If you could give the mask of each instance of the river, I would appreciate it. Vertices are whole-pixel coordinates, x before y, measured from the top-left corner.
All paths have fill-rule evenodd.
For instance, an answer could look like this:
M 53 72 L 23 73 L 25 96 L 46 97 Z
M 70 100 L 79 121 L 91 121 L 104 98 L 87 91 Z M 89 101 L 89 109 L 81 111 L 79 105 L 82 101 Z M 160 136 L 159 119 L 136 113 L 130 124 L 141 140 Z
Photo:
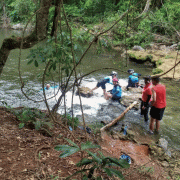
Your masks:
M 1 105 L 7 104 L 8 106 L 15 107 L 21 106 L 36 107 L 42 109 L 46 109 L 45 102 L 35 102 L 35 100 L 39 100 L 43 97 L 41 88 L 42 88 L 41 80 L 38 74 L 42 74 L 43 66 L 36 68 L 32 65 L 27 65 L 28 60 L 27 57 L 29 50 L 22 50 L 21 61 L 21 72 L 23 80 L 25 83 L 25 89 L 28 94 L 34 101 L 26 99 L 20 89 L 21 85 L 19 79 L 18 65 L 19 55 L 19 50 L 17 49 L 11 51 L 6 64 L 1 75 L 0 86 Z M 180 85 L 179 81 L 162 80 L 162 83 L 166 85 L 167 91 L 167 107 L 162 121 L 161 122 L 161 129 L 160 136 L 164 138 L 168 141 L 170 147 L 180 150 L 180 108 L 179 104 L 180 94 Z M 92 47 L 85 57 L 78 71 L 83 74 L 99 68 L 108 67 L 119 68 L 118 77 L 122 86 L 127 85 L 128 74 L 122 72 L 121 69 L 125 72 L 132 67 L 136 72 L 146 75 L 151 74 L 152 68 L 142 65 L 130 61 L 128 67 L 125 67 L 126 61 L 120 57 L 118 53 L 113 51 L 109 52 L 103 52 L 102 54 L 98 55 Z M 94 95 L 90 98 L 82 98 L 83 110 L 86 122 L 99 122 L 102 120 L 112 120 L 121 114 L 126 108 L 117 103 L 106 101 L 103 97 L 102 90 L 99 89 L 94 91 Z M 90 75 L 84 78 L 81 85 L 92 88 L 96 85 L 97 81 L 108 75 L 112 71 L 108 70 L 104 70 Z M 123 123 L 134 124 L 142 127 L 142 131 L 145 131 L 143 124 L 143 117 L 140 116 L 140 112 L 135 110 L 130 110 L 125 116 Z M 19 36 L 20 31 L 0 30 L 0 46 L 4 38 L 14 34 Z M 81 119 L 81 113 L 79 103 L 79 97 L 74 95 L 74 115 L 77 116 Z M 71 101 L 72 93 L 71 91 L 66 94 L 66 102 L 67 112 L 71 113 Z M 55 98 L 47 100 L 51 108 L 53 106 L 60 94 Z M 52 89 L 46 93 L 49 98 L 56 90 L 56 89 Z M 59 113 L 64 113 L 63 104 L 58 110 Z M 58 82 L 49 80 L 47 82 L 52 84 Z M 111 89 L 111 85 L 108 85 L 107 89 Z M 140 82 L 143 82 L 142 78 Z

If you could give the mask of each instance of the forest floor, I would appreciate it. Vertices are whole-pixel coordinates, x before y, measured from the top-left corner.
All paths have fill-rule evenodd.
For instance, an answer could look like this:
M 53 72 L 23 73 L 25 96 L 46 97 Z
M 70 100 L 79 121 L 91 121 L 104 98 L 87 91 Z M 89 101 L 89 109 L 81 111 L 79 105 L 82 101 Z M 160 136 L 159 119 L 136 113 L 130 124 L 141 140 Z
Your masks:
M 88 134 L 82 130 L 78 128 L 70 132 L 66 126 L 55 125 L 53 128 L 53 137 L 48 137 L 36 130 L 25 127 L 21 129 L 19 127 L 19 122 L 16 116 L 5 108 L 1 106 L 0 111 L 0 179 L 5 180 L 36 180 L 44 179 L 42 180 L 57 179 L 62 180 L 71 175 L 79 169 L 76 166 L 76 164 L 81 158 L 81 154 L 77 153 L 65 158 L 59 158 L 60 153 L 53 148 L 57 145 L 68 144 L 64 139 L 65 138 L 71 139 L 73 141 L 78 144 L 81 142 L 86 142 L 86 133 L 89 141 L 90 141 L 101 146 L 101 149 L 104 155 L 118 158 L 126 150 L 123 150 L 120 143 L 117 147 L 110 145 L 110 141 L 113 142 L 114 138 L 111 136 L 106 134 L 103 140 L 99 134 Z M 143 159 L 149 159 L 148 163 L 145 164 L 137 163 L 136 159 L 132 157 L 132 162 L 129 169 L 121 169 L 122 174 L 126 180 L 164 179 L 177 179 L 172 177 L 172 170 L 175 169 L 175 166 L 170 167 L 164 166 L 158 161 L 158 159 L 150 155 L 150 153 Z M 104 179 L 119 179 L 115 177 L 108 177 L 102 174 L 101 174 Z M 80 175 L 70 179 L 75 179 L 79 180 L 81 179 Z

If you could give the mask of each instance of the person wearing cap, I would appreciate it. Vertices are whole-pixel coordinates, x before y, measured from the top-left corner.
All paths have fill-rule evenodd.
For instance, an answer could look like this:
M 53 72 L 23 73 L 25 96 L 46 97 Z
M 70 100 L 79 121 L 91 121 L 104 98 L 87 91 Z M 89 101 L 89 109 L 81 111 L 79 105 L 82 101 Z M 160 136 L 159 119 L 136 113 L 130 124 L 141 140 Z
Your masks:
M 47 90 L 51 89 L 50 88 L 50 84 L 47 84 L 45 88 Z
M 135 74 L 133 69 L 129 69 L 127 72 L 130 74 L 128 80 L 128 84 L 126 88 L 127 88 L 128 91 L 129 87 L 138 87 L 139 85 L 139 76 L 141 76 L 141 74 L 136 73 Z
M 151 77 L 149 76 L 145 76 L 143 77 L 144 79 L 145 86 L 143 87 L 142 94 L 141 109 L 141 115 L 144 115 L 144 119 L 146 123 L 147 123 L 149 119 L 148 115 L 150 104 L 151 97 L 152 93 L 151 88 L 152 88 Z
M 117 76 L 117 72 L 113 71 L 112 71 L 110 75 L 110 76 L 105 77 L 105 78 L 97 83 L 96 87 L 95 87 L 88 92 L 90 93 L 99 88 L 100 86 L 103 90 L 103 92 L 105 96 L 106 90 L 106 83 L 108 83 L 113 84 L 113 83 L 112 79 L 116 77 Z
M 165 86 L 159 83 L 160 82 L 160 78 L 157 76 L 153 76 L 155 77 L 151 77 L 153 86 L 152 89 L 152 96 L 151 107 L 150 114 L 151 118 L 149 128 L 150 129 L 149 132 L 151 134 L 153 134 L 154 129 L 154 125 L 156 121 L 156 131 L 158 134 L 160 127 L 160 122 L 162 119 L 164 112 L 164 111 L 166 107 L 166 90 Z
M 118 79 L 116 77 L 114 78 L 113 79 L 113 84 L 114 86 L 111 92 L 106 92 L 105 95 L 105 99 L 108 100 L 109 100 L 110 97 L 112 100 L 118 100 L 119 101 L 120 100 L 122 95 L 122 91 L 121 87 L 118 83 Z

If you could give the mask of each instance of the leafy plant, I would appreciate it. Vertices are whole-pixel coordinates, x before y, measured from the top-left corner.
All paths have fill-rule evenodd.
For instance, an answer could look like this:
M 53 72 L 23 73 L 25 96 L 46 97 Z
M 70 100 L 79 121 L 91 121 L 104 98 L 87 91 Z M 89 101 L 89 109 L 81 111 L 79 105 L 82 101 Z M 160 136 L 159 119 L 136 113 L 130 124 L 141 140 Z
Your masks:
M 92 129 L 93 129 L 93 133 L 96 134 L 100 133 L 100 130 L 103 126 L 103 124 L 99 122 L 96 122 L 88 126 Z
M 157 67 L 163 63 L 160 58 L 159 60 L 158 58 L 158 61 L 156 61 L 156 65 Z
M 152 70 L 153 75 L 154 74 L 158 74 L 162 72 L 164 72 L 160 69 L 156 68 Z
M 19 125 L 19 128 L 23 128 L 26 125 L 33 125 L 36 130 L 38 130 L 42 128 L 43 126 L 47 125 L 48 127 L 52 127 L 51 123 L 47 121 L 43 120 L 45 119 L 45 114 L 38 110 L 34 109 L 33 110 L 29 108 L 23 108 L 22 110 L 18 111 L 14 111 L 14 112 L 17 117 L 21 122 Z
M 75 128 L 76 129 L 78 127 L 79 123 L 79 119 L 76 117 L 71 117 L 71 115 L 70 114 L 67 114 L 62 116 L 64 119 L 63 120 L 67 122 L 68 125 Z
M 118 170 L 113 167 L 128 168 L 129 166 L 129 164 L 125 161 L 127 160 L 119 160 L 115 158 L 109 157 L 104 156 L 102 152 L 98 150 L 98 154 L 94 153 L 87 149 L 97 148 L 101 148 L 99 147 L 101 146 L 92 144 L 92 142 L 81 143 L 81 145 L 79 146 L 75 143 L 70 140 L 65 138 L 65 140 L 71 145 L 59 145 L 55 147 L 55 150 L 59 151 L 63 151 L 62 152 L 59 157 L 62 158 L 67 157 L 71 155 L 80 151 L 81 152 L 85 151 L 86 153 L 87 151 L 87 157 L 84 158 L 79 161 L 76 165 L 77 167 L 81 167 L 81 170 L 77 171 L 72 175 L 66 178 L 66 179 L 70 179 L 73 176 L 79 173 L 83 173 L 83 180 L 87 179 L 102 180 L 101 176 L 99 176 L 95 177 L 94 172 L 97 170 L 102 176 L 102 174 L 106 174 L 111 177 L 112 176 L 114 175 L 118 177 L 119 178 L 123 179 L 123 177 L 122 173 Z

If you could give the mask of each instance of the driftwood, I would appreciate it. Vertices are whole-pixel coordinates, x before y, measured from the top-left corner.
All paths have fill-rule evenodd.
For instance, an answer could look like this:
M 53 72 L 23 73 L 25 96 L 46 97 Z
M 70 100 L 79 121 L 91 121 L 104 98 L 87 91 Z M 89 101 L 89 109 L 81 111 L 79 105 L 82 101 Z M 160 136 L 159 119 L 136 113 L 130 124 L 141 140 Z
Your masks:
M 126 109 L 123 113 L 111 122 L 105 126 L 100 129 L 101 133 L 107 129 L 108 128 L 112 126 L 118 122 L 130 109 L 133 109 L 131 108 L 137 104 L 137 101 L 135 101 L 127 108 Z

